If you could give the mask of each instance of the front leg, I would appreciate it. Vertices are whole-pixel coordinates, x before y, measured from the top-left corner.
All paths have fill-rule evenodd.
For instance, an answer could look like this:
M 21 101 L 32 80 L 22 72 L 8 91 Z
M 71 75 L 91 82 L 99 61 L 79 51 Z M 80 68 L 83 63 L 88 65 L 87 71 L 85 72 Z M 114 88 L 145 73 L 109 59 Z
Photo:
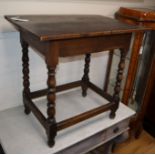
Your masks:
M 117 75 L 116 77 L 116 81 L 114 89 L 113 99 L 112 104 L 113 102 L 113 107 L 111 109 L 110 118 L 114 118 L 115 116 L 116 111 L 118 108 L 120 100 L 119 94 L 120 94 L 121 87 L 121 83 L 123 78 L 123 73 L 125 66 L 125 59 L 127 52 L 128 51 L 124 49 L 120 49 L 121 57 L 120 56 L 120 61 L 118 67 Z
M 55 72 L 55 68 L 53 68 L 49 66 L 47 67 L 48 69 L 48 78 L 47 83 L 48 87 L 47 102 L 48 100 L 47 107 L 48 105 L 47 114 L 48 115 L 47 122 L 47 132 L 48 140 L 48 144 L 51 148 L 55 143 L 55 138 L 57 131 L 57 127 L 55 117 L 55 106 L 56 94 L 55 96 L 56 90 L 56 85 Z
M 31 112 L 27 105 L 26 106 L 26 102 L 25 98 L 27 95 L 28 97 L 30 93 L 30 89 L 29 74 L 29 60 L 28 51 L 29 53 L 28 48 L 28 43 L 26 42 L 21 38 L 22 54 L 22 61 L 23 71 L 22 69 L 23 75 L 23 88 L 24 86 L 23 93 L 23 101 L 25 109 L 25 113 L 28 114 Z

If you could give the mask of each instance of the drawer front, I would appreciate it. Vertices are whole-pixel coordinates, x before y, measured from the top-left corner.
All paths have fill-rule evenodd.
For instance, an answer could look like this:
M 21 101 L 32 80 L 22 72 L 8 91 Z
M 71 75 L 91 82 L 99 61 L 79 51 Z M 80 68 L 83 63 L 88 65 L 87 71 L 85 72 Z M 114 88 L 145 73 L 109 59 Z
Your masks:
M 117 136 L 121 134 L 125 131 L 129 129 L 129 119 L 128 119 L 126 120 L 125 120 L 117 124 L 112 127 L 110 127 L 110 128 L 106 130 L 105 136 L 104 136 L 106 140 L 108 140 L 112 139 Z
M 124 120 L 120 123 L 117 124 L 102 131 L 93 135 L 90 137 L 78 143 L 74 144 L 74 145 L 59 152 L 56 153 L 60 154 L 70 154 L 70 153 L 74 154 L 87 153 L 87 152 L 92 150 L 105 143 L 111 140 L 129 129 L 128 124 L 129 126 L 129 120 L 131 119 L 128 119 Z

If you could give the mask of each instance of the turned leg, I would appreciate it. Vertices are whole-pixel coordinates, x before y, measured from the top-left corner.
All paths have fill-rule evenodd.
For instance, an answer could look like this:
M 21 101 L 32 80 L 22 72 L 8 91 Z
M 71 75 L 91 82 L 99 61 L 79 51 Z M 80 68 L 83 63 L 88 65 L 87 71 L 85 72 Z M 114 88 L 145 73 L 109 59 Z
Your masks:
M 47 69 L 48 67 L 48 78 L 47 83 L 48 87 L 47 102 L 48 100 L 47 107 L 48 105 L 47 114 L 48 115 L 47 122 L 47 130 L 48 140 L 48 144 L 51 148 L 55 143 L 55 138 L 57 131 L 57 129 L 55 117 L 55 106 L 56 94 L 55 96 L 56 90 L 56 85 L 55 72 L 55 68 L 52 68 L 48 66 Z
M 113 107 L 111 109 L 110 118 L 114 118 L 115 117 L 115 113 L 118 108 L 120 99 L 119 94 L 120 94 L 121 86 L 121 82 L 123 78 L 123 71 L 125 66 L 125 62 L 126 52 L 127 54 L 126 50 L 120 49 L 121 53 L 120 51 L 121 55 L 120 60 L 118 67 L 117 75 L 116 77 L 116 81 L 114 89 L 113 99 L 112 104 L 113 102 Z
M 28 114 L 31 112 L 29 108 L 27 107 L 26 102 L 24 98 L 24 96 L 29 96 L 30 92 L 30 88 L 29 75 L 29 62 L 28 49 L 28 45 L 26 41 L 25 43 L 25 41 L 21 39 L 22 53 L 22 61 L 23 65 L 22 63 L 23 68 L 22 73 L 23 71 L 23 88 L 24 86 L 23 93 L 23 101 L 25 109 L 25 113 Z
M 91 54 L 86 54 L 85 61 L 84 74 L 82 78 L 82 95 L 83 97 L 87 96 L 87 92 L 89 80 L 89 67 Z

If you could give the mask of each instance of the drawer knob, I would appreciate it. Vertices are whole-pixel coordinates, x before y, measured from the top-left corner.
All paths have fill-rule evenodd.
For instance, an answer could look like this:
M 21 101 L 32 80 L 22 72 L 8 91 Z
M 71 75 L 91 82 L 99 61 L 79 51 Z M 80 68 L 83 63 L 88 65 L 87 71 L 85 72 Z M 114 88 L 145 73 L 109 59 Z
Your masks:
M 119 128 L 117 127 L 112 131 L 115 133 L 117 133 L 119 130 Z

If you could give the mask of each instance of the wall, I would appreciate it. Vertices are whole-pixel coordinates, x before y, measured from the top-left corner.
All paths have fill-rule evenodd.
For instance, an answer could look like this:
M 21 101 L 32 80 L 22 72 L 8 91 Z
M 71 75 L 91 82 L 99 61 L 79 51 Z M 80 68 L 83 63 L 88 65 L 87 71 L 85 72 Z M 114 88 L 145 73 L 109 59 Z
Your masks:
M 21 91 L 22 93 L 22 89 L 21 58 L 21 48 L 19 42 L 19 35 L 12 26 L 3 19 L 3 15 L 10 14 L 44 14 L 99 14 L 109 16 L 113 16 L 114 12 L 121 6 L 134 6 L 143 7 L 148 5 L 151 6 L 155 5 L 155 2 L 147 0 L 143 2 L 132 3 L 118 2 L 113 2 L 98 0 L 99 1 L 91 0 L 56 0 L 58 1 L 50 0 L 1 0 L 0 3 L 0 66 L 0 110 L 2 110 L 22 104 Z M 77 80 L 81 79 L 83 71 L 84 59 L 83 55 L 78 57 L 61 59 L 60 58 L 60 63 L 57 69 L 57 83 L 60 84 Z M 37 55 L 30 51 L 30 55 L 31 83 L 31 90 L 35 90 L 46 87 L 46 71 L 47 73 L 46 67 L 42 59 Z M 105 70 L 107 62 L 107 53 L 106 52 L 102 53 L 96 54 L 92 57 L 91 67 L 90 79 L 102 88 L 104 79 Z

